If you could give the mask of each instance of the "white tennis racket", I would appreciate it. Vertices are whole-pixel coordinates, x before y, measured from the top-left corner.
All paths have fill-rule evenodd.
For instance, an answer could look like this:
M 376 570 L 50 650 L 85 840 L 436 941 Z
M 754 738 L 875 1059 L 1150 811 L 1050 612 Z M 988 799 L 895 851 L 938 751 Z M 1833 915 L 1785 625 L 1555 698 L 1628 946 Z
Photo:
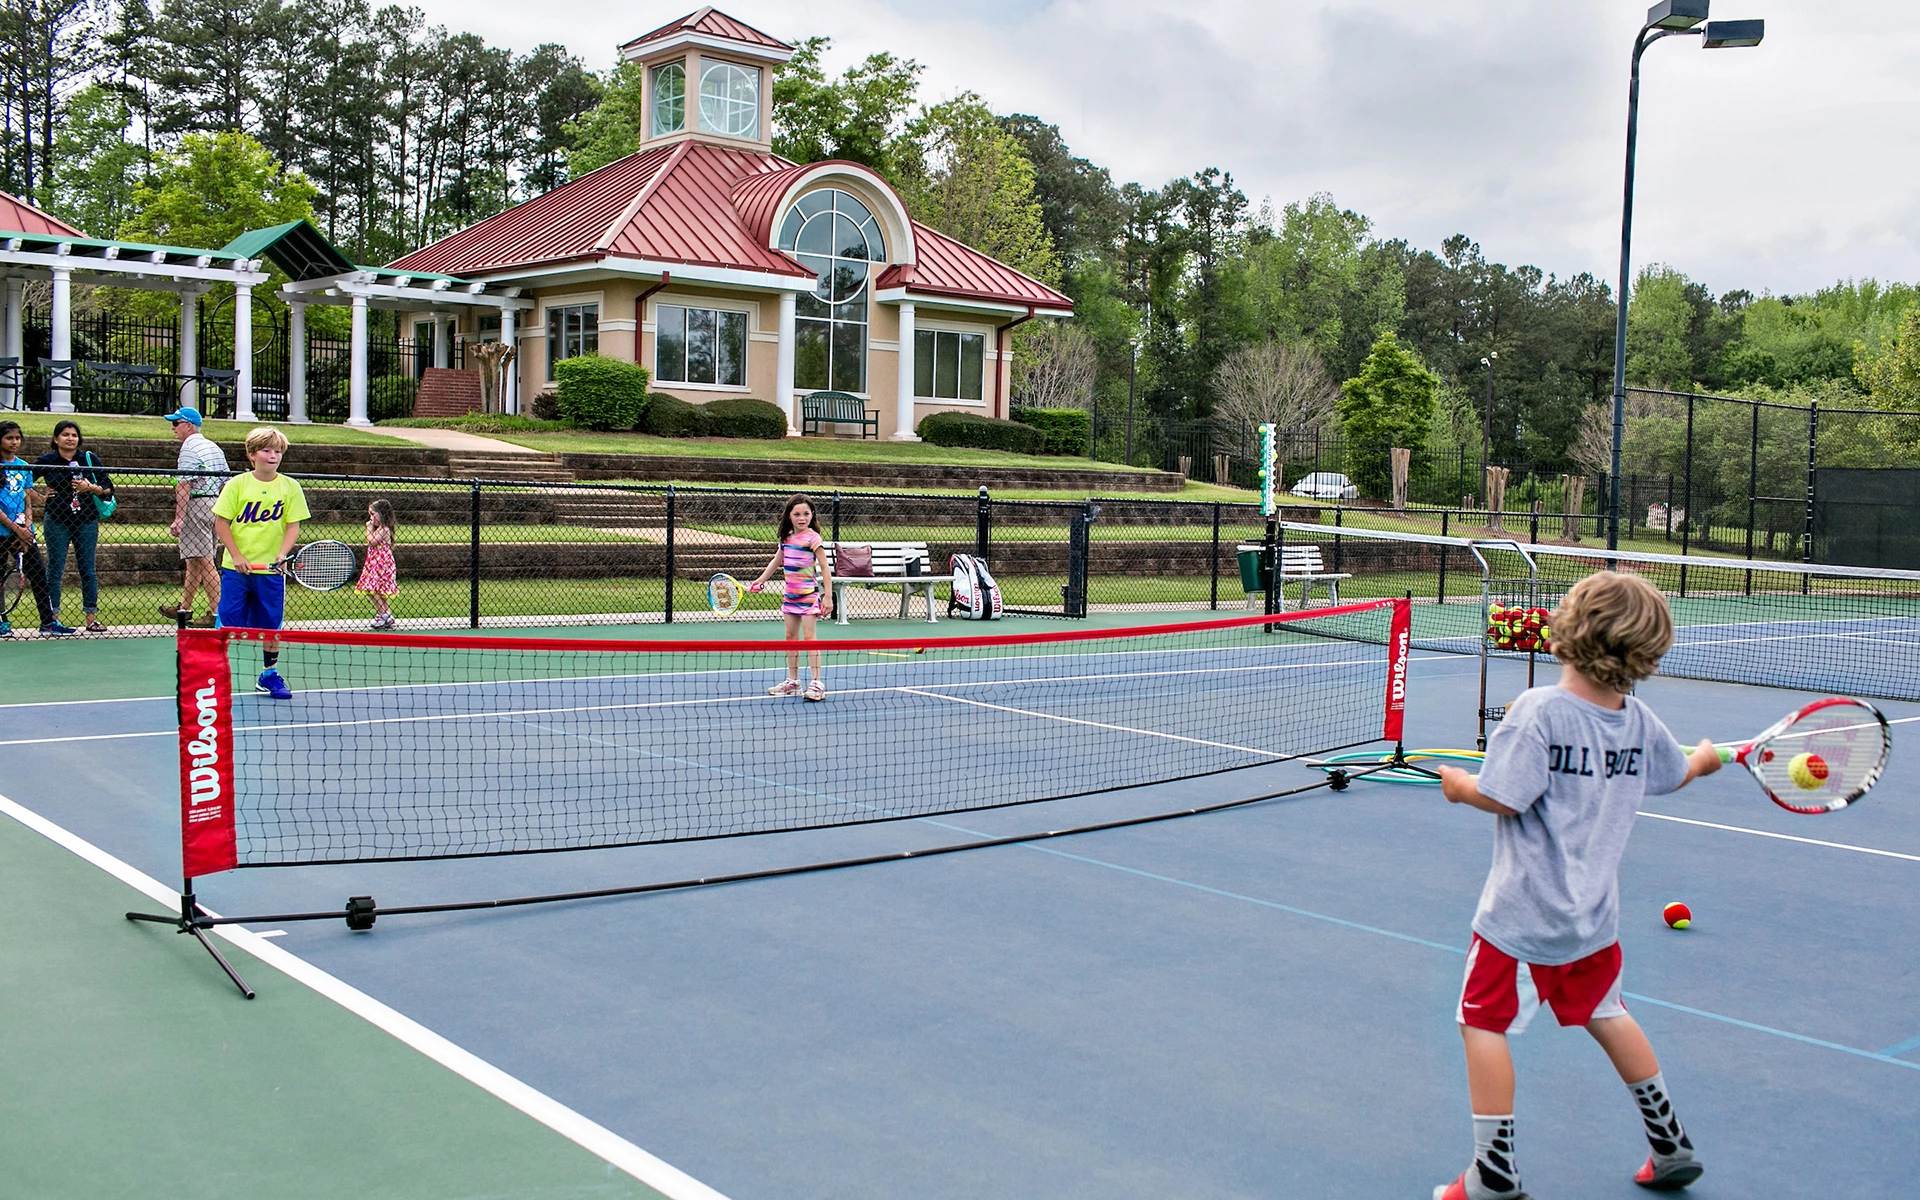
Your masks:
M 332 540 L 320 540 L 308 544 L 274 565 L 274 569 L 309 590 L 327 592 L 341 588 L 354 578 L 357 562 L 355 551 L 345 543 Z
M 1744 766 L 1773 802 L 1795 813 L 1816 814 L 1836 811 L 1862 798 L 1878 780 L 1890 754 L 1891 736 L 1887 720 L 1874 706 L 1858 698 L 1830 697 L 1804 705 L 1746 743 L 1717 745 L 1722 761 Z

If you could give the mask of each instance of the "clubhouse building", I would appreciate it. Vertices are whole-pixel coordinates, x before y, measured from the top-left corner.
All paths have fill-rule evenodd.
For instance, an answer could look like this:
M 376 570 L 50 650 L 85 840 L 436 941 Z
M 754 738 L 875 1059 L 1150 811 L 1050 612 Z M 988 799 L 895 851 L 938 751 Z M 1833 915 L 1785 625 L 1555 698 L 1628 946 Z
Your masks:
M 639 363 L 651 373 L 653 389 L 696 403 L 743 395 L 769 400 L 786 410 L 791 434 L 800 432 L 800 398 L 817 391 L 849 392 L 879 412 L 881 434 L 908 441 L 921 416 L 948 409 L 1005 417 L 1010 383 L 1008 330 L 1027 320 L 1070 317 L 1072 301 L 1051 287 L 911 219 L 896 192 L 871 168 L 844 160 L 796 164 L 771 153 L 771 74 L 795 49 L 710 7 L 627 42 L 621 53 L 646 71 L 638 152 L 394 261 L 381 274 L 481 282 L 486 293 L 530 302 L 501 308 L 424 305 L 403 314 L 403 327 L 424 345 L 509 339 L 519 348 L 505 398 L 510 411 L 526 411 L 536 394 L 554 388 L 553 366 L 566 357 L 593 352 Z

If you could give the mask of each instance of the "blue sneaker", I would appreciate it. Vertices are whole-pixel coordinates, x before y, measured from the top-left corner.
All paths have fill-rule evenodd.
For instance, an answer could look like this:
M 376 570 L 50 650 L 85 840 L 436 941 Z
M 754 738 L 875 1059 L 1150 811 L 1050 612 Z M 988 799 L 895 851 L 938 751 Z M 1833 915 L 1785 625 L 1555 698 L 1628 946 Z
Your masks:
M 71 636 L 77 632 L 75 628 L 62 624 L 58 619 L 40 625 L 40 633 L 55 636 Z
M 5 620 L 0 620 L 0 637 L 9 637 L 12 633 L 12 628 L 10 622 Z
M 274 669 L 268 669 L 260 674 L 256 683 L 256 692 L 267 695 L 276 700 L 290 700 L 293 694 L 290 688 Z

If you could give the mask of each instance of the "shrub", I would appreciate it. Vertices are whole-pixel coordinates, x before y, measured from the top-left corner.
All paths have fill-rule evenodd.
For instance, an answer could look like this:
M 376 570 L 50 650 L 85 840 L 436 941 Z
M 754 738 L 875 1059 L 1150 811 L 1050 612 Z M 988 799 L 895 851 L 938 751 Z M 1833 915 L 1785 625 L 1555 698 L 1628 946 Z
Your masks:
M 702 406 L 707 417 L 709 430 L 713 436 L 733 438 L 777 439 L 786 437 L 788 427 L 786 414 L 775 404 L 752 398 L 731 398 L 712 402 Z
M 921 420 L 917 430 L 922 439 L 936 445 L 990 449 L 1032 454 L 1040 454 L 1047 438 L 1041 430 L 1022 423 L 961 412 L 937 412 Z
M 705 408 L 666 394 L 654 393 L 648 397 L 642 425 L 644 432 L 660 437 L 690 437 L 705 436 L 709 430 L 709 418 Z
M 369 378 L 368 383 L 367 406 L 369 419 L 376 422 L 412 417 L 418 382 L 413 376 L 398 374 Z M 350 380 L 343 377 L 335 382 L 332 393 L 334 403 L 321 413 L 310 412 L 311 416 L 328 419 L 345 419 L 350 413 Z
M 1088 457 L 1091 441 L 1091 416 L 1086 410 L 1058 408 L 1023 408 L 1012 410 L 1013 420 L 1040 430 L 1045 436 L 1044 454 Z
M 530 408 L 530 416 L 540 420 L 555 420 L 559 419 L 558 398 L 555 392 L 549 391 L 542 391 L 533 398 Z
M 553 367 L 557 384 L 557 409 L 560 416 L 586 428 L 601 430 L 629 430 L 638 424 L 647 401 L 648 371 L 635 364 L 595 354 L 564 359 Z

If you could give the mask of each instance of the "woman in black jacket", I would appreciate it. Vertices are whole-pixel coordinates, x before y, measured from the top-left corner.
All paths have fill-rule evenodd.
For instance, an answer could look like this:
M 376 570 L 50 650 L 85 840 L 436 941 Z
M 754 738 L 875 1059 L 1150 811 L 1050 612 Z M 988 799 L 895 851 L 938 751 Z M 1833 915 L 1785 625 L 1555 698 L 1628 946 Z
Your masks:
M 113 481 L 99 466 L 98 458 L 84 448 L 80 427 L 74 420 L 62 420 L 55 424 L 51 451 L 37 458 L 35 466 L 92 468 L 84 470 L 36 470 L 36 477 L 48 488 L 43 520 L 48 564 L 50 602 L 57 616 L 61 603 L 61 590 L 69 547 L 76 551 L 82 586 L 86 631 L 105 632 L 106 628 L 98 619 L 98 581 L 95 566 L 99 514 L 96 501 L 113 499 Z

